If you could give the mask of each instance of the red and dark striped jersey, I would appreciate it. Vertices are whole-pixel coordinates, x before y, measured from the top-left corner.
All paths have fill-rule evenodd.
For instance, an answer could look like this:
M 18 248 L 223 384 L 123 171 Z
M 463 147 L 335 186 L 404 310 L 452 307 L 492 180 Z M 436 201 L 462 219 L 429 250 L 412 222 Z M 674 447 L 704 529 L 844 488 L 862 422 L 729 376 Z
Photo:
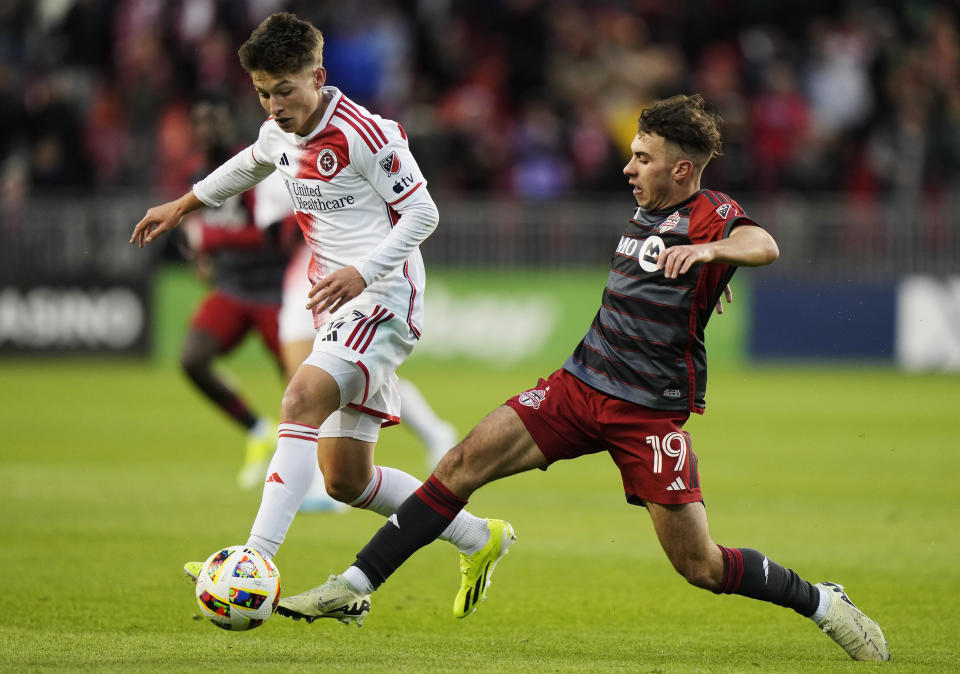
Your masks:
M 697 264 L 676 279 L 667 279 L 657 267 L 657 257 L 666 247 L 710 242 L 726 238 L 737 225 L 755 224 L 729 195 L 702 189 L 687 200 L 663 210 L 648 212 L 639 207 L 623 232 L 614 254 L 600 307 L 588 331 L 563 368 L 595 388 L 616 397 L 652 408 L 704 412 L 707 366 L 704 329 L 736 267 L 718 263 Z

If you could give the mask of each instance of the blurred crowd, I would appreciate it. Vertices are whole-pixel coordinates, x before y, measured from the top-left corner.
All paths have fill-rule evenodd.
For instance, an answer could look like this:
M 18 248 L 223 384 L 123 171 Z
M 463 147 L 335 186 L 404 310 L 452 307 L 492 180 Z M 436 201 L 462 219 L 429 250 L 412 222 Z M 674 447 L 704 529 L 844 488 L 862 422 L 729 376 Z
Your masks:
M 380 114 L 402 121 L 434 192 L 480 191 L 543 200 L 572 191 L 595 192 L 624 188 L 620 169 L 642 105 L 660 96 L 699 92 L 725 116 L 725 160 L 711 164 L 705 183 L 715 189 L 777 193 L 794 190 L 834 190 L 870 195 L 891 191 L 914 195 L 960 189 L 960 12 L 950 0 L 853 1 L 677 0 L 396 0 L 4 0 L 0 5 L 0 171 L 3 192 L 56 188 L 152 190 L 156 197 L 178 196 L 188 186 L 195 150 L 190 135 L 189 102 L 204 92 L 221 92 L 235 101 L 238 142 L 251 143 L 264 116 L 248 78 L 238 64 L 235 51 L 261 19 L 274 11 L 289 10 L 314 22 L 325 33 L 328 82 Z

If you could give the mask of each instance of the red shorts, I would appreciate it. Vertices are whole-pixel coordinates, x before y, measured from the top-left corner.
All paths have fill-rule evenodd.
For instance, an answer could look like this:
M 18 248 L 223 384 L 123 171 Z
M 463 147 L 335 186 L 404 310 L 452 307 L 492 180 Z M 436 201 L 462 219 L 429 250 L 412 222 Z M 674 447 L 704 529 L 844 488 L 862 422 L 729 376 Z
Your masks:
M 279 361 L 280 357 L 279 332 L 279 304 L 267 304 L 247 302 L 217 291 L 213 291 L 207 295 L 196 310 L 190 322 L 191 329 L 201 329 L 214 335 L 221 344 L 221 353 L 229 352 L 238 344 L 251 329 L 255 329 L 260 335 L 265 345 Z
M 620 470 L 626 498 L 631 503 L 642 506 L 648 501 L 660 504 L 678 504 L 702 501 L 696 455 L 692 449 L 690 435 L 681 429 L 690 414 L 686 411 L 652 409 L 611 396 L 593 388 L 561 368 L 545 380 L 541 379 L 536 387 L 507 400 L 506 404 L 517 412 L 529 433 L 549 462 L 607 451 Z

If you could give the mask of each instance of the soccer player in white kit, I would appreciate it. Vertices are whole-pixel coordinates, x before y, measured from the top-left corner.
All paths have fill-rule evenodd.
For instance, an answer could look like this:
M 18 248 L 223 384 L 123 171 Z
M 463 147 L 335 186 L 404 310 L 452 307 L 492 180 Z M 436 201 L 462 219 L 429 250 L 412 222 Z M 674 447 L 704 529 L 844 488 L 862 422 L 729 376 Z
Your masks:
M 179 224 L 184 214 L 202 207 L 217 206 L 228 197 L 247 190 L 277 170 L 283 177 L 307 245 L 311 248 L 310 280 L 314 282 L 308 302 L 321 326 L 312 352 L 292 377 L 282 399 L 277 449 L 267 471 L 261 504 L 246 545 L 271 559 L 276 553 L 311 482 L 317 460 L 330 493 L 337 500 L 389 516 L 422 483 L 400 470 L 373 465 L 374 448 L 381 424 L 399 421 L 396 368 L 408 357 L 422 331 L 425 276 L 419 245 L 435 229 L 439 215 L 400 125 L 371 113 L 335 88 L 325 86 L 326 72 L 322 65 L 323 34 L 311 24 L 283 11 L 264 19 L 239 50 L 240 62 L 250 75 L 262 106 L 271 117 L 262 125 L 256 142 L 221 165 L 177 200 L 149 209 L 129 240 L 142 246 Z M 460 552 L 461 585 L 457 596 L 484 591 L 490 579 L 485 570 L 504 554 L 515 539 L 511 525 L 501 520 L 485 520 L 463 512 L 440 537 L 455 544 Z M 308 620 L 322 616 L 361 623 L 369 607 L 338 604 L 334 615 L 321 604 L 301 608 Z M 189 561 L 184 570 L 195 577 L 201 564 Z

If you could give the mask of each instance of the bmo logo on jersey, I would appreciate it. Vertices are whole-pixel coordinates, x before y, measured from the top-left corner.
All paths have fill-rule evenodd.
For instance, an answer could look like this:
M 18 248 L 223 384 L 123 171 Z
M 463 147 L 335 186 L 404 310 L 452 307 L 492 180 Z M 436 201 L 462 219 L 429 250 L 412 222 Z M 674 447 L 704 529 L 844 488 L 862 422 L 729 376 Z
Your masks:
M 658 271 L 658 258 L 666 247 L 663 239 L 658 236 L 654 235 L 641 240 L 629 237 L 622 236 L 615 253 L 631 257 L 636 257 L 642 270 L 650 273 Z

